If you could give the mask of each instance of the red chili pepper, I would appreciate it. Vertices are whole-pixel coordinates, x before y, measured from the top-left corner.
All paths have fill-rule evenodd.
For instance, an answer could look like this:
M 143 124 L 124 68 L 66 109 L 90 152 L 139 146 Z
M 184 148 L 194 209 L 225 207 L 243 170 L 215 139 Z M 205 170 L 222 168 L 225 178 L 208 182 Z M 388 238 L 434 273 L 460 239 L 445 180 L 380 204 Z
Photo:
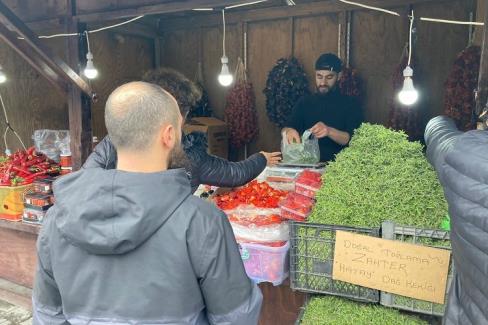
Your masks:
M 30 175 L 33 173 L 28 170 L 21 167 L 14 166 L 11 168 L 15 171 L 29 175 Z
M 33 147 L 28 148 L 26 152 L 26 153 L 28 156 L 32 156 L 33 155 L 35 150 L 35 146 L 31 146 Z

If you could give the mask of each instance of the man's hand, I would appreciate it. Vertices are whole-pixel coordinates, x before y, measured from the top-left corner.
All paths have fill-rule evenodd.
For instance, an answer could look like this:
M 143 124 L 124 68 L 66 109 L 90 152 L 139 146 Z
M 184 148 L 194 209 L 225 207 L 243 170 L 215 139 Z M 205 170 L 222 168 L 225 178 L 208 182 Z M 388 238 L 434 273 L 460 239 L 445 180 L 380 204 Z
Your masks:
M 301 143 L 301 139 L 299 134 L 295 129 L 291 128 L 285 128 L 284 130 L 286 139 L 288 144 L 295 143 Z
M 319 122 L 313 126 L 310 130 L 315 137 L 319 139 L 328 136 L 330 131 L 328 126 L 326 126 L 323 122 Z
M 259 153 L 263 154 L 267 161 L 267 165 L 269 166 L 273 166 L 277 164 L 281 161 L 281 152 L 274 152 L 270 153 L 262 151 Z

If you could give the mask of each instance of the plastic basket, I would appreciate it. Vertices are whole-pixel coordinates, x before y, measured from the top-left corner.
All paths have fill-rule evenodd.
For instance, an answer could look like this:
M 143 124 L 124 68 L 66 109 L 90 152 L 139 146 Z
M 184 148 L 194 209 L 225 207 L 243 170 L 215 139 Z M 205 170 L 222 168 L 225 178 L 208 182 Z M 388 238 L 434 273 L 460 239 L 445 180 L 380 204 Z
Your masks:
M 450 231 L 425 229 L 408 226 L 401 226 L 389 221 L 382 222 L 382 238 L 386 239 L 395 240 L 442 249 L 451 250 L 450 243 Z M 445 304 L 439 304 L 385 292 L 381 291 L 380 298 L 380 304 L 389 307 L 427 315 L 440 316 L 444 315 Z M 449 265 L 449 270 L 446 288 L 445 301 L 447 303 L 447 298 L 454 272 L 454 266 L 451 259 Z
M 276 286 L 281 284 L 288 276 L 289 272 L 289 264 L 288 260 L 289 242 L 284 245 L 279 247 L 274 247 L 256 244 L 246 243 L 240 243 L 239 246 L 242 260 L 248 276 L 256 283 L 269 282 Z
M 295 290 L 310 293 L 315 293 L 333 295 L 364 302 L 379 302 L 379 290 L 372 289 L 332 279 L 332 274 L 335 244 L 335 236 L 337 230 L 347 231 L 375 237 L 379 237 L 379 229 L 369 228 L 359 228 L 343 226 L 307 223 L 292 221 L 290 223 L 291 234 L 290 261 L 290 276 L 291 288 Z

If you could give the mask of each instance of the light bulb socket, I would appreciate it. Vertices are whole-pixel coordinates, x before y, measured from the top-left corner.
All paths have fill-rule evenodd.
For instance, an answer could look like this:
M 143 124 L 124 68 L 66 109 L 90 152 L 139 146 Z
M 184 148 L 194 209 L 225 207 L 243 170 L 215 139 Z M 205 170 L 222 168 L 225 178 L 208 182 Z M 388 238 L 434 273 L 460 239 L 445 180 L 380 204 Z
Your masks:
M 89 61 L 93 60 L 93 54 L 89 51 L 88 53 L 87 51 L 86 57 L 87 61 Z
M 413 75 L 413 70 L 410 66 L 406 66 L 406 67 L 403 71 L 403 76 L 406 77 L 412 77 Z
M 410 77 L 405 77 L 403 85 L 402 91 L 415 91 L 415 87 L 414 87 L 412 78 Z
M 88 60 L 86 65 L 85 69 L 93 69 L 91 70 L 95 69 L 94 65 L 92 60 Z
M 222 64 L 221 73 L 219 74 L 224 75 L 230 75 L 229 69 L 227 64 L 224 63 Z
M 228 63 L 228 57 L 224 55 L 223 57 L 222 55 L 221 62 L 223 65 L 225 64 L 226 66 Z

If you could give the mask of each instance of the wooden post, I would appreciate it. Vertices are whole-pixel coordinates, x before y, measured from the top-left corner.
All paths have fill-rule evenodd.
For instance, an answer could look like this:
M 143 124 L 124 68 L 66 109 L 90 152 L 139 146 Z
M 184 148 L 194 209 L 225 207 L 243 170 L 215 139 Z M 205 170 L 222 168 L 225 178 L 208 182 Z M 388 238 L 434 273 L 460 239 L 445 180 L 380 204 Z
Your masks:
M 67 95 L 69 115 L 69 124 L 73 170 L 79 169 L 90 153 L 92 148 L 91 106 L 91 98 L 89 97 L 72 84 L 68 85 L 68 95 Z M 84 35 L 79 37 L 68 37 L 65 44 L 68 64 L 77 72 L 81 74 L 82 66 L 81 62 L 85 62 L 84 58 L 86 54 Z M 71 33 L 76 32 L 81 33 L 86 29 L 86 25 L 79 25 L 71 16 L 66 19 L 66 32 Z
M 488 33 L 487 29 L 488 23 L 488 6 L 485 6 L 484 26 L 482 42 L 481 53 L 481 60 L 480 65 L 478 86 L 476 100 L 476 116 L 479 116 L 485 109 L 488 97 Z

